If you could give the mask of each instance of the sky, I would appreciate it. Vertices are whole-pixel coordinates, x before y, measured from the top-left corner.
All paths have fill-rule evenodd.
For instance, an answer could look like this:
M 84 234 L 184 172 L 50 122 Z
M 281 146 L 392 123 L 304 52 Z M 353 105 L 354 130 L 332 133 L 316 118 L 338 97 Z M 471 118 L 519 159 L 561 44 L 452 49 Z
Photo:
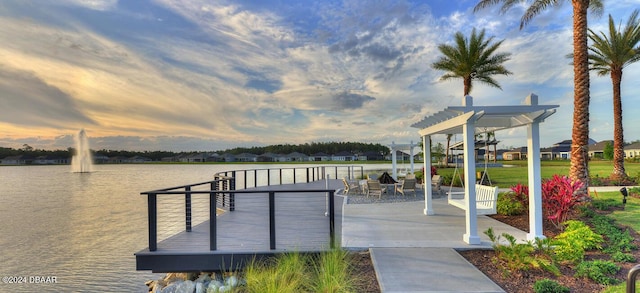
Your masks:
M 408 143 L 420 141 L 418 130 L 410 125 L 449 106 L 461 106 L 463 89 L 462 80 L 439 81 L 444 72 L 430 68 L 439 57 L 438 44 L 450 43 L 458 30 L 468 36 L 473 28 L 486 29 L 486 35 L 502 42 L 499 51 L 513 54 L 504 66 L 514 74 L 496 77 L 502 89 L 475 83 L 471 93 L 475 105 L 518 105 L 531 93 L 538 95 L 540 104 L 559 105 L 557 112 L 540 125 L 542 148 L 571 138 L 573 103 L 573 69 L 565 55 L 572 52 L 571 1 L 538 15 L 524 30 L 519 29 L 522 5 L 501 15 L 495 7 L 472 13 L 477 0 L 386 1 L 380 0 L 311 1 L 212 0 L 3 0 L 0 7 L 0 147 L 22 148 L 25 144 L 38 149 L 64 149 L 74 146 L 72 137 L 85 128 L 92 149 L 168 151 L 213 151 L 241 147 L 320 142 Z M 596 141 L 612 139 L 613 125 L 612 89 L 610 77 L 591 74 L 590 137 Z M 635 113 L 640 102 L 640 62 L 624 69 L 622 91 L 624 135 L 626 141 L 640 140 L 640 116 Z M 625 24 L 632 10 L 640 7 L 640 0 L 605 1 L 605 14 L 588 18 L 591 30 L 605 31 L 609 13 L 617 23 Z M 501 148 L 526 146 L 526 128 L 517 128 L 496 132 Z M 446 137 L 433 136 L 433 143 L 446 142 Z

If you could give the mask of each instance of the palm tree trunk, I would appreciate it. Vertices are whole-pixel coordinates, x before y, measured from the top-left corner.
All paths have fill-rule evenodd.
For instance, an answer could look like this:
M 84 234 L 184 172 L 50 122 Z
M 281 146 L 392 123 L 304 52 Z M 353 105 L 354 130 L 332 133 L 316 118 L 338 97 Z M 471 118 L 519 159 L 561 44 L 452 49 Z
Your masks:
M 463 96 L 467 96 L 470 92 L 472 84 L 472 80 L 470 76 L 466 77 L 465 76 L 463 82 L 464 86 L 464 92 Z
M 589 4 L 589 0 L 572 0 L 573 8 L 573 46 L 574 50 L 573 54 L 574 60 L 574 106 L 572 136 L 570 177 L 573 181 L 582 182 L 582 188 L 577 191 L 579 195 L 588 196 L 589 173 L 588 164 L 589 117 L 589 104 L 590 100 L 589 85 L 589 70 L 588 55 L 587 32 L 587 11 Z
M 445 163 L 445 167 L 448 167 L 449 156 L 449 152 L 451 137 L 452 136 L 451 134 L 447 134 L 447 143 L 446 150 Z
M 613 172 L 610 177 L 615 180 L 623 180 L 627 179 L 624 164 L 624 143 L 622 119 L 621 90 L 622 68 L 618 69 L 613 69 L 611 72 L 611 76 L 613 87 L 613 99 L 614 121 L 614 165 Z

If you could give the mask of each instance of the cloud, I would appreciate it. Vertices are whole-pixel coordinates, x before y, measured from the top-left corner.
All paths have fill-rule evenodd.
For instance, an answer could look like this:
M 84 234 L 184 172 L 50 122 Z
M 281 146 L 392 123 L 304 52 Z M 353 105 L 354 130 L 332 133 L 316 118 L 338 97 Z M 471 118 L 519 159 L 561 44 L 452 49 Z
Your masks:
M 373 97 L 365 95 L 356 94 L 354 93 L 343 92 L 337 94 L 333 96 L 334 110 L 353 109 L 357 109 L 362 107 L 364 103 L 376 100 Z
M 59 127 L 70 124 L 78 124 L 95 125 L 96 122 L 84 114 L 78 107 L 73 98 L 66 93 L 55 87 L 47 84 L 30 72 L 13 70 L 0 66 L 0 100 L 0 121 L 11 123 L 23 126 L 36 126 Z

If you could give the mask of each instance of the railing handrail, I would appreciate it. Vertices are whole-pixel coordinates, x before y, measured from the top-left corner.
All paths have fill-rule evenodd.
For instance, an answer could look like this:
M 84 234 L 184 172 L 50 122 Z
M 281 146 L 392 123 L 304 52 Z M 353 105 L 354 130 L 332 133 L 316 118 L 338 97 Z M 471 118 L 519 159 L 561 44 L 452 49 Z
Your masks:
M 254 193 L 267 193 L 271 192 L 282 193 L 292 193 L 296 192 L 301 193 L 315 193 L 324 192 L 335 191 L 335 189 L 293 189 L 279 190 L 281 189 L 273 190 L 256 190 L 253 189 L 249 190 L 235 190 L 231 191 L 235 194 Z M 140 194 L 157 194 L 155 195 L 164 194 L 195 194 L 228 193 L 232 192 L 228 190 L 199 190 L 193 191 L 157 191 L 143 192 Z
M 149 235 L 149 251 L 157 251 L 157 195 L 162 194 L 183 194 L 188 197 L 190 202 L 190 194 L 209 194 L 210 198 L 210 229 L 209 233 L 210 241 L 210 250 L 217 250 L 217 224 L 215 200 L 215 195 L 221 193 L 229 193 L 229 191 L 222 190 L 222 191 L 213 190 L 205 191 L 197 191 L 186 190 L 182 191 L 166 191 L 143 193 L 148 195 Z M 270 250 L 276 250 L 275 213 L 275 193 L 323 193 L 328 194 L 328 207 L 330 248 L 335 248 L 335 201 L 334 197 L 335 189 L 309 189 L 303 190 L 297 189 L 288 189 L 286 190 L 237 190 L 232 193 L 246 194 L 265 193 L 269 195 L 269 212 Z M 188 224 L 186 231 L 191 233 L 190 224 L 190 216 L 187 220 Z
M 141 195 L 147 195 L 148 200 L 149 250 L 153 251 L 157 250 L 157 195 L 185 195 L 185 215 L 186 231 L 191 233 L 191 194 L 209 194 L 210 244 L 210 250 L 217 250 L 217 206 L 216 202 L 218 195 L 222 195 L 222 206 L 226 204 L 225 196 L 229 202 L 229 211 L 235 211 L 235 194 L 258 193 L 267 193 L 269 197 L 270 247 L 275 250 L 275 218 L 274 199 L 276 193 L 323 193 L 328 195 L 328 212 L 330 228 L 330 247 L 334 248 L 335 234 L 335 210 L 334 197 L 335 189 L 308 189 L 304 190 L 296 189 L 266 190 L 248 189 L 247 180 L 249 173 L 253 172 L 255 188 L 266 185 L 258 185 L 258 171 L 266 171 L 267 186 L 271 186 L 271 173 L 273 169 L 279 171 L 279 185 L 283 185 L 282 170 L 293 170 L 292 182 L 284 184 L 296 184 L 296 170 L 306 170 L 305 178 L 307 183 L 324 179 L 330 175 L 327 169 L 334 169 L 334 178 L 338 179 L 338 169 L 346 168 L 348 179 L 355 173 L 355 165 L 322 165 L 309 167 L 262 168 L 215 172 L 213 180 L 142 192 Z M 239 176 L 243 176 L 244 189 L 236 190 L 236 182 Z M 192 190 L 191 187 L 209 185 L 208 190 Z M 360 176 L 364 176 L 364 167 L 358 165 Z
M 150 191 L 142 192 L 139 194 L 145 194 L 154 193 L 159 194 L 165 191 L 173 190 L 176 189 L 180 189 L 188 187 L 200 186 L 201 185 L 210 184 L 216 182 L 227 180 L 228 179 L 217 179 L 215 180 L 214 180 L 202 182 L 190 184 L 167 188 L 158 189 Z

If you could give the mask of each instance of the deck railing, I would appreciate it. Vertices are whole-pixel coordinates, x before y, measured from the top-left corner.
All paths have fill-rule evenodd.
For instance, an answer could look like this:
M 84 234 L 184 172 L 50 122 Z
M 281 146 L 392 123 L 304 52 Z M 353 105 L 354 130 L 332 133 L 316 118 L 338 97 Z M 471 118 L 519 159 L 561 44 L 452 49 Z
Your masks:
M 297 168 L 261 169 L 240 170 L 220 172 L 214 175 L 215 180 L 144 192 L 140 193 L 147 196 L 148 205 L 149 251 L 157 251 L 158 225 L 158 195 L 183 195 L 185 202 L 185 232 L 191 232 L 192 226 L 192 194 L 209 194 L 210 250 L 217 250 L 217 208 L 222 207 L 233 213 L 235 209 L 235 196 L 238 194 L 267 193 L 269 198 L 269 212 L 270 250 L 276 250 L 275 211 L 275 197 L 277 193 L 319 193 L 328 196 L 329 234 L 331 249 L 335 244 L 335 209 L 334 196 L 335 190 L 329 189 L 318 189 L 302 190 L 298 189 L 284 190 L 246 190 L 250 188 L 272 185 L 272 181 L 282 184 L 309 183 L 315 181 L 332 178 L 345 177 L 352 178 L 356 168 L 359 168 L 360 177 L 364 176 L 363 166 L 343 166 L 324 166 Z M 245 188 L 241 190 L 236 189 L 236 184 L 239 180 Z M 259 176 L 266 176 L 266 180 L 259 180 Z M 293 176 L 285 176 L 288 171 Z M 251 175 L 254 180 L 247 180 Z M 193 190 L 198 188 L 206 190 Z M 303 178 L 296 178 L 303 175 Z M 333 176 L 329 172 L 333 171 Z

